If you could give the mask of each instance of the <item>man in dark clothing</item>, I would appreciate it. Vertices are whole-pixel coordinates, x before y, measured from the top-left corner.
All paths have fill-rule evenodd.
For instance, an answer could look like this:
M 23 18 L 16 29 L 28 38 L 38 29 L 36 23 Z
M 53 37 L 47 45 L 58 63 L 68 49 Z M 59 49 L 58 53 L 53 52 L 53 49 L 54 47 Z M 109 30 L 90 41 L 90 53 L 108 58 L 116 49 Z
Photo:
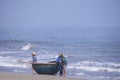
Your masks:
M 57 64 L 59 69 L 59 73 L 61 77 L 63 73 L 63 68 L 62 63 L 61 54 L 59 52 L 58 56 L 59 55 L 57 59 Z
M 57 59 L 57 64 L 60 72 L 60 76 L 64 75 L 65 77 L 66 73 L 65 65 L 67 65 L 67 61 L 65 61 L 65 57 L 63 56 L 64 55 L 59 53 L 59 55 Z

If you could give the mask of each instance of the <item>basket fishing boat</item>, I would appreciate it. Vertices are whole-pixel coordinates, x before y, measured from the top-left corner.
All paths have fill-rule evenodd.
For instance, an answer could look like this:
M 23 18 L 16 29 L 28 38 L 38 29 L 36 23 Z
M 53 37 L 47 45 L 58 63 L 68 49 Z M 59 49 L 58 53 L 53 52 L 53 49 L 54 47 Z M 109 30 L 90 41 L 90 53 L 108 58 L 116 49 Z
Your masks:
M 44 63 L 32 63 L 32 66 L 35 71 L 39 74 L 48 74 L 52 75 L 56 74 L 59 70 L 59 69 L 56 63 L 53 61 L 54 62 Z

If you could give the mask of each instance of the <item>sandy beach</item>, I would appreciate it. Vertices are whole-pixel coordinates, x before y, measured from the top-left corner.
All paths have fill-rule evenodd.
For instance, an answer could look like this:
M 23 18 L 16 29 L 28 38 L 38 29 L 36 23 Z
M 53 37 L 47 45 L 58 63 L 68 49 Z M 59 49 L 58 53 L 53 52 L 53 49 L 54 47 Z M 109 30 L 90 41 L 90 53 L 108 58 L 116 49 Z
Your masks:
M 34 74 L 20 73 L 6 72 L 0 72 L 0 80 L 80 80 L 76 78 L 68 78 L 62 77 L 51 75 L 44 75 Z

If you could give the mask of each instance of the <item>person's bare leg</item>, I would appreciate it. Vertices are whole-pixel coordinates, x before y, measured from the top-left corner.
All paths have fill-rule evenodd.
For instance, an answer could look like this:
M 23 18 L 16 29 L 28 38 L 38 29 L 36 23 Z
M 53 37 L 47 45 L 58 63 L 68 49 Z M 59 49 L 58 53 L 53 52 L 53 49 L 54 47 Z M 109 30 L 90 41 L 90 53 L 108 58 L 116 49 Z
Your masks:
M 65 78 L 66 74 L 66 67 L 64 65 L 63 70 L 63 75 Z
M 32 73 L 35 74 L 36 73 L 34 69 L 33 68 L 32 66 Z

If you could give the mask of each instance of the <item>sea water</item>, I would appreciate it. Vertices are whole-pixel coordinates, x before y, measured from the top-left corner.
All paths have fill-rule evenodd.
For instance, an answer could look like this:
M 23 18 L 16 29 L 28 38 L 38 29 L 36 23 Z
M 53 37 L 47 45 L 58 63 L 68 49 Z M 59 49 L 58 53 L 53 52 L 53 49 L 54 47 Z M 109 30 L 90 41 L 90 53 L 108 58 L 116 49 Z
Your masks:
M 119 35 L 115 35 L 117 36 L 105 37 L 106 36 L 92 37 L 88 37 L 90 36 L 85 37 L 67 36 L 68 37 L 62 36 L 55 36 L 39 37 L 39 39 L 37 39 L 33 40 L 33 36 L 31 39 L 8 39 L 0 39 L 0 72 L 13 72 L 28 73 L 32 73 L 31 66 L 31 64 L 27 63 L 21 63 L 24 62 L 29 62 L 32 58 L 31 59 L 31 54 L 33 51 L 36 52 L 36 57 L 37 55 L 38 62 L 47 62 L 56 60 L 58 53 L 63 53 L 65 56 L 68 62 L 66 69 L 67 71 L 67 77 L 76 77 L 84 80 L 120 80 L 120 39 Z M 55 74 L 58 75 L 58 74 L 59 73 Z
M 27 63 L 22 63 L 17 61 L 21 60 L 27 62 L 31 60 L 31 54 L 33 51 L 36 52 L 36 57 L 37 55 L 38 62 L 48 62 L 54 60 L 56 60 L 57 57 L 60 52 L 64 54 L 68 62 L 67 69 L 67 76 L 72 76 L 84 79 L 93 80 L 119 80 L 120 78 L 120 42 L 70 42 L 62 43 L 52 42 L 30 41 L 11 40 L 1 40 L 0 43 L 0 71 L 20 72 L 31 73 L 31 65 Z

